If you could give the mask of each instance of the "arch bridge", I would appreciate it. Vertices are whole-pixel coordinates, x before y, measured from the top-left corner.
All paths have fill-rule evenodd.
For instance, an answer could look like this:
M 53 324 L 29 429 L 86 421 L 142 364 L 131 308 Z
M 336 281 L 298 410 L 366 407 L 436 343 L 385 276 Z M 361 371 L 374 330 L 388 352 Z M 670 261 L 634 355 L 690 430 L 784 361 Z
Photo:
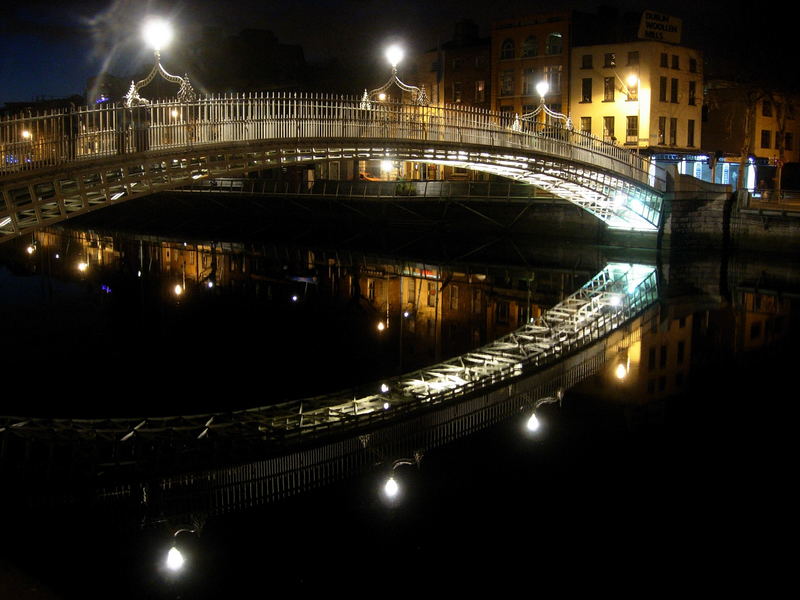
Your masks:
M 208 97 L 191 102 L 161 101 L 131 108 L 118 105 L 59 110 L 0 119 L 0 242 L 83 213 L 148 194 L 179 188 L 201 179 L 244 174 L 270 168 L 344 159 L 365 160 L 371 159 L 451 165 L 503 176 L 544 189 L 582 207 L 614 228 L 656 232 L 660 224 L 662 200 L 666 187 L 664 172 L 647 159 L 624 148 L 559 125 L 513 120 L 500 113 L 458 106 L 433 107 L 386 102 L 366 103 L 360 98 L 325 95 L 263 94 Z

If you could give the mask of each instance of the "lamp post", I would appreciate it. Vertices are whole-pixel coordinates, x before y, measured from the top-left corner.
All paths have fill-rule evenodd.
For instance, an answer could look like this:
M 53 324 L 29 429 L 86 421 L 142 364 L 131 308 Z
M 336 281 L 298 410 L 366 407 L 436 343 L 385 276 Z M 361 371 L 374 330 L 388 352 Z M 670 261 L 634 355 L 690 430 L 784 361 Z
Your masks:
M 428 105 L 428 100 L 424 85 L 422 88 L 404 83 L 397 75 L 397 67 L 404 57 L 404 51 L 399 45 L 395 44 L 390 46 L 386 50 L 385 55 L 392 68 L 392 72 L 390 77 L 387 82 L 378 88 L 374 89 L 368 92 L 365 88 L 362 98 L 361 108 L 368 109 L 372 109 L 372 104 L 377 100 L 382 101 L 387 98 L 387 92 L 394 84 L 404 92 L 412 93 L 413 103 L 417 105 L 424 106 Z
M 387 501 L 391 503 L 397 502 L 400 498 L 402 494 L 402 487 L 395 478 L 395 470 L 399 467 L 405 465 L 414 465 L 418 467 L 423 456 L 421 451 L 415 451 L 413 458 L 402 458 L 395 460 L 392 464 L 391 470 L 382 487 L 382 494 Z
M 168 570 L 174 573 L 177 573 L 182 570 L 186 562 L 186 559 L 181 551 L 178 547 L 178 536 L 183 533 L 197 534 L 197 531 L 193 529 L 182 528 L 177 530 L 173 535 L 173 543 L 165 559 L 165 565 Z
M 542 80 L 535 85 L 536 91 L 540 98 L 539 106 L 531 112 L 523 114 L 521 118 L 516 118 L 512 128 L 516 130 L 521 130 L 521 121 L 533 122 L 535 131 L 543 132 L 547 121 L 547 117 L 563 122 L 565 128 L 571 131 L 573 127 L 571 119 L 568 115 L 554 111 L 546 105 L 546 96 L 549 91 L 549 84 L 546 80 Z
M 556 403 L 561 404 L 563 397 L 563 390 L 558 390 L 554 396 L 550 396 L 538 399 L 534 403 L 533 410 L 526 421 L 525 426 L 528 432 L 535 433 L 539 431 L 540 427 L 540 422 L 536 414 L 536 410 L 541 406 L 548 404 Z
M 182 77 L 168 73 L 161 64 L 160 50 L 169 44 L 173 36 L 172 28 L 167 22 L 159 19 L 151 19 L 146 22 L 142 31 L 144 39 L 148 46 L 154 49 L 154 64 L 148 75 L 139 82 L 132 81 L 128 92 L 125 96 L 125 104 L 126 108 L 147 104 L 149 101 L 139 95 L 139 91 L 151 83 L 157 74 L 164 79 L 180 86 L 177 97 L 180 102 L 192 102 L 196 100 L 196 93 L 192 87 L 187 73 Z

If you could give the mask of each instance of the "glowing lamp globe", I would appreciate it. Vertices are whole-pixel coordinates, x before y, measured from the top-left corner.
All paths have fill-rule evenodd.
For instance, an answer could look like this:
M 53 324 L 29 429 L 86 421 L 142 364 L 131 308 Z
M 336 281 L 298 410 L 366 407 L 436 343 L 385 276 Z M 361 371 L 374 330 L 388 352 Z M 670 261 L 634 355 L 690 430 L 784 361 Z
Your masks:
M 397 66 L 402 60 L 404 56 L 404 51 L 399 45 L 393 45 L 386 49 L 386 57 L 389 62 L 393 68 L 396 68 Z
M 176 548 L 172 547 L 167 554 L 166 563 L 167 568 L 173 571 L 178 571 L 184 566 L 185 560 L 180 551 Z
M 627 83 L 629 87 L 636 87 L 638 83 L 638 78 L 636 75 L 632 74 L 627 77 Z
M 167 46 L 171 40 L 173 35 L 172 29 L 167 22 L 159 19 L 154 19 L 145 23 L 143 30 L 143 36 L 146 43 L 156 51 Z
M 399 491 L 399 487 L 396 481 L 392 476 L 386 482 L 384 486 L 384 492 L 388 498 L 392 499 L 396 497 Z
M 538 419 L 534 413 L 528 420 L 526 426 L 529 431 L 534 432 L 538 430 L 540 425 Z
M 619 363 L 616 368 L 615 371 L 615 375 L 617 379 L 622 380 L 626 377 L 627 373 L 627 368 L 625 364 L 621 363 Z
M 541 81 L 534 86 L 541 99 L 545 97 L 549 91 L 549 84 L 545 81 Z

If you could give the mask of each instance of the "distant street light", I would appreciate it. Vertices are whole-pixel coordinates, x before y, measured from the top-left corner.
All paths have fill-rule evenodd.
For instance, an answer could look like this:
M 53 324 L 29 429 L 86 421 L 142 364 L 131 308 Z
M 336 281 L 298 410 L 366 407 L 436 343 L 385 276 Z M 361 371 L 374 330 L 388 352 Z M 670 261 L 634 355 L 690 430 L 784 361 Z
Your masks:
M 148 46 L 153 48 L 157 52 L 169 44 L 173 37 L 173 32 L 169 23 L 161 19 L 152 18 L 145 22 L 142 32 L 144 39 Z
M 572 130 L 572 123 L 570 117 L 562 113 L 554 111 L 546 106 L 546 97 L 550 90 L 549 82 L 546 80 L 541 80 L 536 84 L 535 88 L 540 99 L 540 103 L 538 107 L 530 112 L 523 114 L 521 118 L 517 115 L 512 126 L 513 130 L 522 130 L 522 121 L 540 122 L 537 128 L 543 130 L 547 117 L 564 122 L 565 129 Z
M 171 547 L 166 556 L 165 565 L 167 569 L 175 573 L 183 569 L 186 562 L 186 559 L 181 551 L 178 547 L 178 535 L 184 533 L 189 533 L 193 534 L 198 533 L 193 529 L 178 529 L 173 535 L 173 542 Z

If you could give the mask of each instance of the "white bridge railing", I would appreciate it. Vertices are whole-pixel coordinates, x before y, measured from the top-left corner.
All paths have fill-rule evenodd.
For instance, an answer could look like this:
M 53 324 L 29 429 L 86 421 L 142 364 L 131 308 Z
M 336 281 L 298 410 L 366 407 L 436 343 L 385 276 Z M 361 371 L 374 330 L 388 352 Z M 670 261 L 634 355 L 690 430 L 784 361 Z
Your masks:
M 534 152 L 594 166 L 663 191 L 665 187 L 664 173 L 648 160 L 623 147 L 607 143 L 593 136 L 554 124 L 523 122 L 519 128 L 513 126 L 513 119 L 504 114 L 463 106 L 417 106 L 389 102 L 373 103 L 371 108 L 364 108 L 360 98 L 319 95 L 274 94 L 211 96 L 188 104 L 172 100 L 162 101 L 128 109 L 120 104 L 63 109 L 0 118 L 0 177 L 7 174 L 99 158 L 153 151 L 177 150 L 252 142 L 289 141 L 296 143 L 383 140 L 445 143 Z

